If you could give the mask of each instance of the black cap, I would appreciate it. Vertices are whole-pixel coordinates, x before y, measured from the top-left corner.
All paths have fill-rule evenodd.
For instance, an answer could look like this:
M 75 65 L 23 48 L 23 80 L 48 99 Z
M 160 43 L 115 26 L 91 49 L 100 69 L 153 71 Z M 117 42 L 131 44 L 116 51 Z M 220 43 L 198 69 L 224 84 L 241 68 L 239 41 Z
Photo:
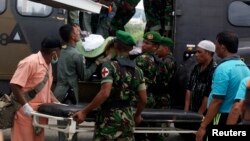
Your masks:
M 41 43 L 41 47 L 44 48 L 61 48 L 62 45 L 60 39 L 53 37 L 45 37 Z

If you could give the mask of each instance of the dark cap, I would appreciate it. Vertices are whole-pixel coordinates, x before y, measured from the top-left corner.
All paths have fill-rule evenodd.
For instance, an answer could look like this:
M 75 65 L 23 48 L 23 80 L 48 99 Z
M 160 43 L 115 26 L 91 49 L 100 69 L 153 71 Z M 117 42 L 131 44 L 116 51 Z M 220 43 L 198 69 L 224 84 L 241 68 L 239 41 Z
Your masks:
M 44 48 L 61 48 L 62 45 L 60 40 L 58 38 L 52 37 L 45 37 L 41 43 L 41 47 Z
M 167 37 L 162 37 L 161 40 L 160 44 L 163 45 L 167 46 L 168 47 L 173 47 L 173 43 L 172 39 L 171 39 Z
M 150 41 L 154 43 L 160 43 L 161 41 L 161 35 L 159 33 L 154 31 L 150 31 L 150 32 L 145 33 L 143 37 L 145 39 Z
M 130 34 L 130 33 L 120 30 L 119 29 L 116 33 L 116 39 L 127 45 L 132 46 L 134 46 L 136 44 L 135 40 Z

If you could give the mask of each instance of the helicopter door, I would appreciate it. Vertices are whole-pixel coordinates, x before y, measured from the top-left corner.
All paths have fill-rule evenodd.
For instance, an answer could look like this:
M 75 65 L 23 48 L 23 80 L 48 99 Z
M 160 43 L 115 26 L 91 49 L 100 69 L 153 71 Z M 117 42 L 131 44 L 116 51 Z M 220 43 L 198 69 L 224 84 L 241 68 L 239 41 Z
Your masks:
M 100 13 L 102 6 L 108 8 L 108 7 L 99 3 L 95 2 L 91 0 L 60 0 L 30 0 L 32 1 L 40 3 L 51 6 L 57 8 L 62 8 L 66 9 L 73 10 L 88 11 L 94 13 Z

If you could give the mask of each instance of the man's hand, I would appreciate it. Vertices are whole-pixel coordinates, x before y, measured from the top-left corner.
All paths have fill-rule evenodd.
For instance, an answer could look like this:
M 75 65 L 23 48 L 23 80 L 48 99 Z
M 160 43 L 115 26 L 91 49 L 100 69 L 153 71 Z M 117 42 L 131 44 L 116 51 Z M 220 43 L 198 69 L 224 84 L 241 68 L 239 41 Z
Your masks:
M 31 106 L 27 103 L 25 103 L 22 108 L 23 108 L 24 114 L 28 116 L 31 116 L 31 112 L 33 112 L 34 111 Z
M 85 120 L 86 116 L 85 112 L 81 110 L 82 111 L 78 111 L 78 112 L 73 114 L 72 116 L 75 121 L 79 124 L 83 122 Z
M 143 119 L 141 115 L 136 116 L 134 117 L 135 123 L 136 126 L 140 124 Z
M 206 133 L 206 128 L 201 126 L 196 133 L 196 141 L 203 141 L 203 139 Z

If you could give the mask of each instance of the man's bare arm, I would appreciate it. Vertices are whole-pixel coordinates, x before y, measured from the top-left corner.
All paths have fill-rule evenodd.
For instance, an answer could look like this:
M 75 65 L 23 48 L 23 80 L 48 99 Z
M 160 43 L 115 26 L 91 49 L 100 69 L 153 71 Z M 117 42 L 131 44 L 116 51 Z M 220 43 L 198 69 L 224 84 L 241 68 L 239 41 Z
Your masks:
M 235 102 L 229 114 L 227 119 L 227 123 L 226 124 L 232 125 L 237 124 L 237 122 L 241 114 L 241 110 L 243 105 L 243 101 L 237 101 L 239 102 Z

